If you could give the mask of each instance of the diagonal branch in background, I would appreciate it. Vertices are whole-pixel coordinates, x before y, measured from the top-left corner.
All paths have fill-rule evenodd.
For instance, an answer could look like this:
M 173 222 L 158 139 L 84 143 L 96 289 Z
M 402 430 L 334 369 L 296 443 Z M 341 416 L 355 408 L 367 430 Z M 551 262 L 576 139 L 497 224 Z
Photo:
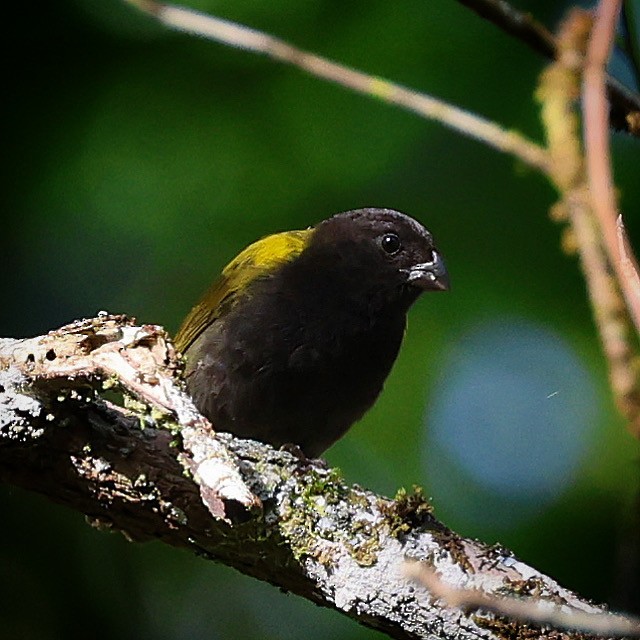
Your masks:
M 558 44 L 554 35 L 543 25 L 528 13 L 521 12 L 504 0 L 456 0 L 461 4 L 471 9 L 481 17 L 491 22 L 506 33 L 521 41 L 538 53 L 549 59 L 556 59 L 558 55 Z M 612 126 L 617 129 L 622 130 L 640 138 L 640 96 L 623 85 L 616 79 L 605 74 L 607 90 L 611 105 L 609 115 Z
M 458 0 L 458 2 L 475 12 L 478 16 L 489 21 L 506 33 L 526 44 L 534 51 L 549 59 L 553 59 L 557 56 L 555 36 L 541 23 L 528 13 L 521 12 L 504 0 Z
M 458 640 L 499 640 L 507 627 L 511 637 L 532 637 L 533 627 L 484 613 L 465 612 L 437 601 L 425 588 L 413 584 L 404 576 L 406 558 L 427 563 L 454 588 L 474 589 L 491 597 L 510 594 L 531 596 L 532 600 L 588 614 L 607 613 L 512 556 L 508 551 L 459 536 L 437 520 L 423 494 L 400 492 L 393 501 L 343 482 L 336 470 L 328 469 L 321 461 L 305 460 L 262 444 L 213 433 L 204 419 L 196 415 L 175 378 L 181 363 L 162 328 L 152 325 L 138 327 L 122 316 L 101 316 L 28 340 L 0 340 L 0 480 L 38 492 L 90 517 L 96 525 L 122 531 L 133 541 L 155 539 L 221 562 L 337 611 L 395 638 Z M 135 398 L 129 409 L 113 401 L 113 389 Z M 222 492 L 220 478 L 232 479 L 233 493 Z M 139 363 L 139 377 L 128 375 L 133 362 Z M 564 634 L 566 640 L 582 638 L 580 634 Z
M 314 76 L 340 85 L 359 93 L 378 98 L 386 103 L 401 107 L 425 118 L 434 120 L 469 137 L 476 139 L 498 150 L 515 156 L 527 165 L 546 173 L 548 157 L 544 149 L 517 132 L 507 130 L 496 123 L 435 98 L 382 78 L 367 74 L 298 48 L 269 34 L 230 21 L 182 7 L 149 0 L 124 0 L 128 3 L 151 15 L 168 27 L 256 53 L 265 55 L 303 70 Z

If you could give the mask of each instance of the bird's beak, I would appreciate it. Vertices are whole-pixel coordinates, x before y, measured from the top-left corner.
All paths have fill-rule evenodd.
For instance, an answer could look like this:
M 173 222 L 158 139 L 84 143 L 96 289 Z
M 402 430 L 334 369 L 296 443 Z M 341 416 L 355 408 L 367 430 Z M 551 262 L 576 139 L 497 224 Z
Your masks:
M 443 260 L 438 251 L 432 250 L 432 260 L 428 262 L 417 264 L 409 269 L 407 279 L 408 283 L 423 290 L 447 291 L 450 287 L 450 282 L 448 273 Z

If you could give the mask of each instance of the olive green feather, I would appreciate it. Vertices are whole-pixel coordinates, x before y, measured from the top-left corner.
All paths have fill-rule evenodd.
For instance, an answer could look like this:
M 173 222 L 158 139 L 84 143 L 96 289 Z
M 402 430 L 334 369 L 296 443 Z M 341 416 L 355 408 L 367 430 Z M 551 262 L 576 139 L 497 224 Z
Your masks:
M 284 232 L 265 237 L 248 246 L 225 267 L 220 277 L 209 289 L 188 314 L 176 336 L 175 343 L 178 350 L 184 353 L 203 331 L 237 300 L 237 294 L 245 290 L 256 279 L 267 276 L 281 265 L 298 257 L 308 244 L 314 228 L 304 230 Z

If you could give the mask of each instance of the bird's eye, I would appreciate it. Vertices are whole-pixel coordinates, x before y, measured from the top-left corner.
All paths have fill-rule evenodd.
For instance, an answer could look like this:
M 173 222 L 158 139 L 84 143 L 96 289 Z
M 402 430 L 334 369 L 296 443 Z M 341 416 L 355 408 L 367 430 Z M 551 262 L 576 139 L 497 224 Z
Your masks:
M 380 243 L 383 250 L 390 255 L 396 254 L 401 248 L 401 243 L 399 238 L 397 234 L 393 233 L 388 233 L 381 236 Z

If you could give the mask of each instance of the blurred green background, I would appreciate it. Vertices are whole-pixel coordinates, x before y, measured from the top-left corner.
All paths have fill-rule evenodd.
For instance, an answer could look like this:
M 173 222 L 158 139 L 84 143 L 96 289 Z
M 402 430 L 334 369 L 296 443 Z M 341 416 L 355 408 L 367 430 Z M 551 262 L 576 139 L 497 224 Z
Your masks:
M 392 496 L 400 485 L 424 484 L 439 517 L 462 534 L 506 545 L 520 557 L 585 596 L 632 610 L 640 606 L 623 569 L 631 570 L 634 539 L 629 514 L 638 490 L 638 447 L 614 409 L 577 262 L 559 251 L 560 231 L 546 216 L 555 194 L 542 178 L 491 150 L 412 115 L 330 85 L 261 57 L 164 30 L 116 0 L 62 0 L 16 5 L 5 21 L 6 30 L 17 34 L 5 82 L 2 244 L 4 263 L 0 336 L 30 336 L 98 311 L 125 312 L 175 331 L 182 317 L 219 270 L 245 245 L 269 232 L 308 226 L 337 211 L 364 206 L 391 207 L 410 213 L 429 226 L 446 258 L 454 287 L 448 295 L 426 295 L 412 310 L 406 343 L 379 403 L 326 457 L 352 481 Z M 381 638 L 342 617 L 219 566 L 159 544 L 136 545 L 88 527 L 81 516 L 12 487 L 0 486 L 0 638 L 46 640 L 89 635 L 93 638 Z M 387 2 L 193 0 L 190 5 L 262 29 L 310 50 L 444 98 L 539 139 L 541 134 L 532 95 L 542 60 L 451 0 Z M 616 174 L 630 235 L 640 243 L 638 162 L 640 143 L 615 135 Z M 514 3 L 553 26 L 569 4 L 552 0 Z

